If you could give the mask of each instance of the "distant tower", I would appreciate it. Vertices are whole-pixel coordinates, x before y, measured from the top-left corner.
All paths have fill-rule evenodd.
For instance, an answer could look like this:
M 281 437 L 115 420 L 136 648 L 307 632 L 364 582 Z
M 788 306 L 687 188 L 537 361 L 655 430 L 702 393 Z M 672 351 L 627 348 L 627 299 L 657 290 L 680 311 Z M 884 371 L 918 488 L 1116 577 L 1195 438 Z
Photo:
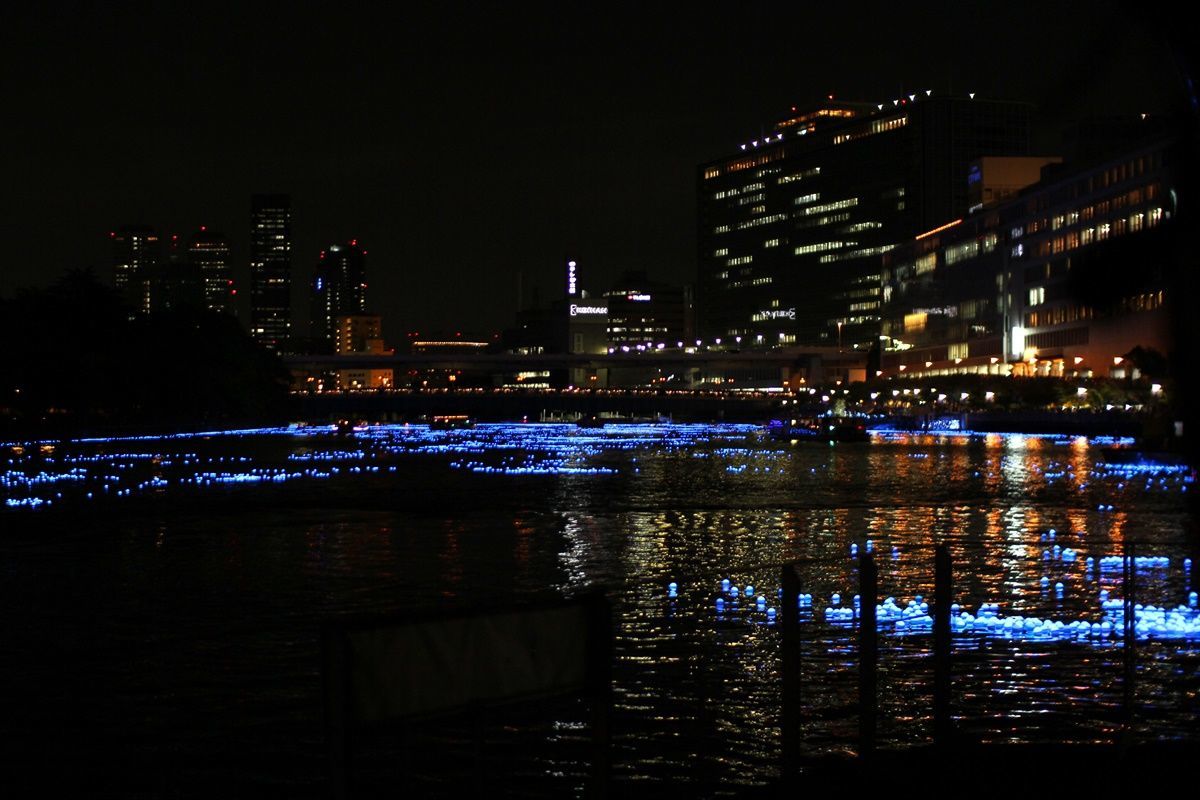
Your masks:
M 161 258 L 161 243 L 156 230 L 143 226 L 127 226 L 109 234 L 112 245 L 114 285 L 138 311 L 148 311 L 148 298 L 145 284 L 155 274 Z
M 254 194 L 252 198 L 250 242 L 250 265 L 251 288 L 250 311 L 250 334 L 268 348 L 277 349 L 283 341 L 291 337 L 291 265 L 290 196 L 285 194 Z
M 161 238 L 164 249 L 163 258 L 157 266 L 144 270 L 140 283 L 145 311 L 154 313 L 166 311 L 201 308 L 205 306 L 203 291 L 203 281 L 198 267 L 190 262 L 185 244 L 176 233 Z
M 230 252 L 228 242 L 222 234 L 212 231 L 203 226 L 190 238 L 187 252 L 188 262 L 192 269 L 198 272 L 203 286 L 203 301 L 206 308 L 224 313 L 235 314 L 234 298 L 236 294 L 230 267 Z
M 312 336 L 332 345 L 336 330 L 336 320 L 337 316 L 362 314 L 366 311 L 365 251 L 358 246 L 357 239 L 344 244 L 334 244 L 322 252 L 313 278 L 312 311 Z

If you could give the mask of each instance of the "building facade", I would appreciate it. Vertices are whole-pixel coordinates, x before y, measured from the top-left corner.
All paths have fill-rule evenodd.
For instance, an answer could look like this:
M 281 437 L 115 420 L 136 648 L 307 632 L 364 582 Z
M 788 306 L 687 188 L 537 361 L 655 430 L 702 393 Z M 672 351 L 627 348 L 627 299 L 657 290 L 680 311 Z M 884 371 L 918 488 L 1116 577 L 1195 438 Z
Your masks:
M 190 269 L 199 275 L 203 291 L 203 303 L 206 308 L 221 313 L 236 314 L 235 298 L 237 293 L 232 275 L 229 242 L 221 233 L 202 227 L 188 239 L 187 258 Z
M 1168 222 L 1176 213 L 1175 147 L 1170 139 L 1158 139 L 1089 166 L 1047 171 L 1042 181 L 1007 200 L 937 227 L 883 257 L 882 373 L 887 376 L 968 373 L 1056 376 L 1087 375 L 1125 377 L 1129 368 L 1125 356 L 1137 346 L 1167 352 L 1166 277 Z
M 382 335 L 382 324 L 380 315 L 349 314 L 336 317 L 335 355 L 354 355 L 361 354 L 382 355 L 387 353 Z M 355 368 L 337 370 L 337 385 L 340 390 L 389 389 L 393 384 L 393 370 L 389 368 Z
M 879 104 L 827 101 L 793 113 L 762 136 L 741 144 L 735 154 L 701 166 L 698 177 L 698 277 L 696 293 L 697 335 L 706 342 L 738 338 L 746 346 L 869 344 L 878 336 L 880 317 L 880 256 L 923 230 L 965 214 L 968 204 L 967 168 L 972 159 L 987 155 L 1025 155 L 1029 154 L 1031 108 L 1028 104 L 936 95 L 924 91 Z
M 250 302 L 250 334 L 268 348 L 276 349 L 291 336 L 291 211 L 290 196 L 283 194 L 255 194 L 251 199 L 250 272 L 251 293 Z
M 313 338 L 322 341 L 331 351 L 335 344 L 337 317 L 345 315 L 360 315 L 366 312 L 365 250 L 359 246 L 356 239 L 343 244 L 333 244 L 321 253 L 313 278 L 311 321 Z
M 186 245 L 176 233 L 163 237 L 165 257 L 157 266 L 143 272 L 141 283 L 144 310 L 153 313 L 168 311 L 193 310 L 205 308 L 203 281 L 198 268 L 189 260 Z
M 162 244 L 158 233 L 152 228 L 141 226 L 126 226 L 109 234 L 112 251 L 112 272 L 114 286 L 137 311 L 144 313 L 150 311 L 151 301 L 147 294 L 146 285 L 157 274 L 162 258 Z
M 678 347 L 683 343 L 685 310 L 682 287 L 667 285 L 649 280 L 644 272 L 627 272 L 605 296 L 607 303 L 607 337 L 610 350 L 635 349 L 640 350 Z

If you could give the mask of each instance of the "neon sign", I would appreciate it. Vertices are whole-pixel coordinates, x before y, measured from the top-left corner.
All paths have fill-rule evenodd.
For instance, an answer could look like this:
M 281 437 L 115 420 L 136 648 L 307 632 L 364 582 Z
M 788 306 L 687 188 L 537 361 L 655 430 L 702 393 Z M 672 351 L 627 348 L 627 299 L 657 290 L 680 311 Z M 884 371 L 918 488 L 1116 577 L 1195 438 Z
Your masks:
M 570 304 L 570 316 L 587 315 L 603 315 L 607 316 L 608 311 L 607 307 L 601 306 L 585 306 Z

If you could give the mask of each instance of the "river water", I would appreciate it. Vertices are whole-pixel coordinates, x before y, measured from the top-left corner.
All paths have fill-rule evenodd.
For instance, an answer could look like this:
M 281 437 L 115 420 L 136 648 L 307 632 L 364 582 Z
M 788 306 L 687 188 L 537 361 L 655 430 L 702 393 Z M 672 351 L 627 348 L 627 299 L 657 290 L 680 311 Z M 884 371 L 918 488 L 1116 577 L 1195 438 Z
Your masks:
M 852 611 L 858 564 L 851 551 L 872 549 L 880 569 L 880 598 L 894 597 L 897 610 L 932 592 L 933 545 L 950 543 L 960 610 L 978 616 L 980 603 L 998 604 L 992 623 L 959 624 L 955 642 L 954 713 L 962 736 L 985 741 L 1113 742 L 1123 727 L 1122 650 L 1100 597 L 1121 598 L 1121 571 L 1109 562 L 1127 537 L 1136 543 L 1139 603 L 1176 611 L 1173 630 L 1147 621 L 1139 651 L 1134 734 L 1139 739 L 1196 737 L 1200 718 L 1200 641 L 1195 610 L 1194 537 L 1185 504 L 1192 476 L 1166 465 L 1114 468 L 1103 461 L 1100 442 L 1060 437 L 878 434 L 862 445 L 769 441 L 757 427 L 726 425 L 614 426 L 585 430 L 563 425 L 498 425 L 448 431 L 381 425 L 340 437 L 318 428 L 9 446 L 0 449 L 0 563 L 5 626 L 0 646 L 6 773 L 42 783 L 64 781 L 96 793 L 188 796 L 214 793 L 320 796 L 325 775 L 318 628 L 320 620 L 367 612 L 413 613 L 607 589 L 615 612 L 614 776 L 627 787 L 714 795 L 772 779 L 779 750 L 779 573 L 782 562 L 801 558 L 802 591 L 814 598 L 801 612 L 805 753 L 854 752 L 857 727 L 856 645 Z M 482 755 L 455 729 L 431 725 L 397 749 L 365 747 L 364 768 L 409 785 L 418 794 L 455 794 L 466 772 L 522 795 L 578 794 L 587 763 L 585 709 L 567 705 L 540 720 L 489 720 Z M 881 622 L 879 745 L 902 747 L 929 741 L 932 674 L 928 628 L 916 605 L 906 616 Z

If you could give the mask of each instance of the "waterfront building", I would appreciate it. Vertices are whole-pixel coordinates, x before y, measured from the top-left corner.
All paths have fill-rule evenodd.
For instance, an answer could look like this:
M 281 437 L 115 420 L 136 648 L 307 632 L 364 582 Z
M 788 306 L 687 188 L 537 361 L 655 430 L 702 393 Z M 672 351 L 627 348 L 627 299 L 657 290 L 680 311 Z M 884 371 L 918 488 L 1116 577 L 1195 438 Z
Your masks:
M 550 327 L 555 343 L 545 352 L 563 352 L 575 354 L 602 353 L 607 352 L 608 340 L 608 317 L 609 305 L 606 298 L 595 296 L 583 287 L 581 267 L 575 258 L 567 258 L 566 263 L 565 298 L 552 302 L 550 318 L 554 321 Z
M 707 342 L 738 337 L 748 346 L 872 344 L 880 332 L 880 256 L 924 230 L 963 215 L 968 207 L 968 163 L 984 155 L 1024 156 L 1030 154 L 1030 104 L 918 92 L 879 103 L 827 101 L 794 111 L 765 133 L 740 144 L 734 154 L 700 166 L 698 178 L 698 234 L 697 335 Z
M 685 311 L 683 289 L 678 286 L 672 286 L 650 280 L 644 271 L 628 271 L 605 295 L 607 302 L 607 335 L 610 352 L 616 350 L 646 350 L 678 347 L 683 340 Z
M 311 314 L 312 336 L 323 343 L 328 350 L 333 350 L 336 331 L 336 320 L 338 316 L 362 314 L 366 312 L 365 250 L 360 247 L 356 239 L 343 244 L 334 244 L 322 251 L 313 277 Z
M 566 352 L 574 354 L 591 354 L 606 353 L 609 345 L 609 298 L 592 296 L 585 291 L 578 298 L 568 301 L 562 311 L 566 318 L 567 340 Z
M 251 201 L 250 258 L 250 334 L 267 348 L 276 349 L 291 336 L 291 207 L 289 194 L 254 194 Z
M 335 354 L 348 356 L 365 354 L 374 355 L 383 355 L 387 352 L 382 335 L 381 317 L 377 315 L 361 314 L 349 314 L 336 317 Z M 337 379 L 338 388 L 342 390 L 371 389 L 387 389 L 393 385 L 393 370 L 389 368 L 355 368 L 338 370 Z
M 210 230 L 205 226 L 201 228 L 189 238 L 187 249 L 187 260 L 189 265 L 199 276 L 201 281 L 204 307 L 221 313 L 236 314 L 235 299 L 237 293 L 232 275 L 229 244 L 226 238 L 218 232 Z
M 1171 139 L 1160 137 L 1105 159 L 1074 167 L 1046 166 L 1040 182 L 969 217 L 948 220 L 883 256 L 883 305 L 881 374 L 885 376 L 970 373 L 1054 376 L 1132 376 L 1127 354 L 1136 347 L 1168 351 L 1166 276 L 1169 222 L 1176 213 L 1176 149 Z
M 588 291 L 583 284 L 581 267 L 575 259 L 568 257 L 564 262 L 564 295 L 545 305 L 536 303 L 533 307 L 520 309 L 517 313 L 515 326 L 503 332 L 502 349 L 507 352 L 524 355 L 551 354 L 603 354 L 608 352 L 608 299 Z M 508 380 L 513 385 L 535 379 L 540 383 L 558 386 L 574 385 L 607 386 L 606 370 L 573 368 L 566 370 L 539 371 L 535 374 L 510 376 Z

